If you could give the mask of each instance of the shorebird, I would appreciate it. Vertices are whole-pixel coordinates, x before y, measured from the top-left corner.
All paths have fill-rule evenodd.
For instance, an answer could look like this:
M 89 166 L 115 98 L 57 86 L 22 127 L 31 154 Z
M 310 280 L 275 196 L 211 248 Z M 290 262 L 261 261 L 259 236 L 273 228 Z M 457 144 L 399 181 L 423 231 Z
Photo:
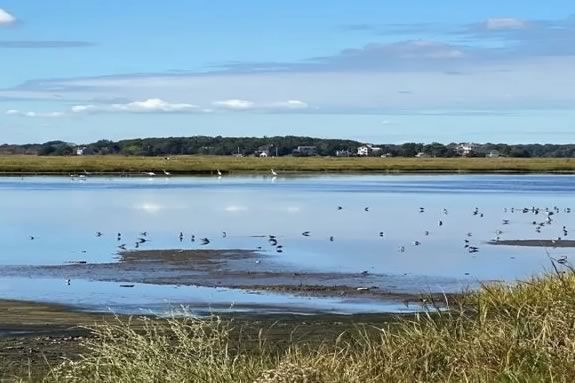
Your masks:
M 169 176 L 172 174 L 164 169 L 163 172 L 165 176 Z
M 271 172 L 272 176 L 276 177 L 278 174 L 274 169 L 271 169 Z
M 142 173 L 144 174 L 151 177 L 155 176 L 157 175 L 153 172 L 146 172 Z
M 218 177 L 221 177 L 222 176 L 222 172 L 218 169 L 217 168 L 217 173 Z

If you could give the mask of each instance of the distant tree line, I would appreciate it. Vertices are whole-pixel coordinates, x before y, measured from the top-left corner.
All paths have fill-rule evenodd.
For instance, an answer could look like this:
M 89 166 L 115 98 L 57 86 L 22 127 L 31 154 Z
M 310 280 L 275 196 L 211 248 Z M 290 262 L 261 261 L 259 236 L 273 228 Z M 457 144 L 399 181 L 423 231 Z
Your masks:
M 164 156 L 169 155 L 237 155 L 248 156 L 266 152 L 271 156 L 299 155 L 303 152 L 296 150 L 300 147 L 313 147 L 313 154 L 321 156 L 355 155 L 358 148 L 365 144 L 352 140 L 328 139 L 307 137 L 289 136 L 267 137 L 221 137 L 196 136 L 192 137 L 179 137 L 132 139 L 118 141 L 102 140 L 90 144 L 80 145 L 59 141 L 52 141 L 41 144 L 11 145 L 0 145 L 0 154 L 49 155 L 56 156 L 73 155 L 77 153 L 78 148 L 82 148 L 84 155 Z M 518 145 L 486 143 L 473 145 L 473 150 L 465 155 L 473 157 L 483 157 L 490 155 L 509 157 L 559 157 L 564 158 L 575 157 L 575 144 L 556 145 L 552 144 L 526 144 Z M 422 154 L 431 157 L 453 157 L 462 156 L 459 143 L 444 144 L 438 143 L 413 143 L 373 145 L 380 149 L 369 153 L 373 156 L 388 155 L 388 156 L 411 157 Z

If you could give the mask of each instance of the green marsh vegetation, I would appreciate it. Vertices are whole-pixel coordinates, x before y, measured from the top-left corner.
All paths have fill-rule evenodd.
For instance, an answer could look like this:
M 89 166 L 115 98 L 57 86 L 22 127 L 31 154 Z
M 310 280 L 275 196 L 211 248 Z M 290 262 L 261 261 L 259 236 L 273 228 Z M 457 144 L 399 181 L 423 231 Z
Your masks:
M 272 168 L 282 174 L 300 172 L 452 172 L 540 172 L 575 172 L 575 159 L 563 158 L 404 158 L 400 157 L 384 158 L 375 158 L 297 157 L 274 157 L 268 158 L 194 155 L 190 156 L 151 157 L 105 155 L 104 156 L 35 156 L 13 155 L 0 157 L 0 174 L 32 175 L 37 174 L 106 174 L 135 175 L 153 171 L 159 176 L 164 176 L 164 170 L 174 175 L 195 174 L 215 174 L 218 169 L 225 174 L 250 173 L 269 173 Z

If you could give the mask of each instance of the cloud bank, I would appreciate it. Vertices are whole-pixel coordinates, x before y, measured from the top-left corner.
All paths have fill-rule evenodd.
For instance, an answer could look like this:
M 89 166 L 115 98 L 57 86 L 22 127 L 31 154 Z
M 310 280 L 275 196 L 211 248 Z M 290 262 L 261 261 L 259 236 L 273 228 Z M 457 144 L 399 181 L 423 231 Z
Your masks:
M 5 10 L 1 8 L 0 9 L 0 26 L 6 26 L 12 24 L 16 22 L 16 18 Z

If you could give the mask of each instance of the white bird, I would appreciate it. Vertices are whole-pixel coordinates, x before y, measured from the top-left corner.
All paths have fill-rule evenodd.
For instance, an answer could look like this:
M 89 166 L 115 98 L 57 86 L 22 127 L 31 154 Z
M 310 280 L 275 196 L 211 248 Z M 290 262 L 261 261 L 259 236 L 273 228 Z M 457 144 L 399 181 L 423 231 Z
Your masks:
M 278 174 L 275 170 L 274 172 L 274 169 L 271 169 L 272 176 L 276 177 Z
M 169 176 L 171 175 L 171 173 L 165 170 L 163 170 L 164 175 Z
M 218 169 L 217 170 L 217 174 L 220 178 L 222 176 L 222 172 Z
M 144 172 L 144 174 L 152 177 L 156 175 L 154 172 Z

